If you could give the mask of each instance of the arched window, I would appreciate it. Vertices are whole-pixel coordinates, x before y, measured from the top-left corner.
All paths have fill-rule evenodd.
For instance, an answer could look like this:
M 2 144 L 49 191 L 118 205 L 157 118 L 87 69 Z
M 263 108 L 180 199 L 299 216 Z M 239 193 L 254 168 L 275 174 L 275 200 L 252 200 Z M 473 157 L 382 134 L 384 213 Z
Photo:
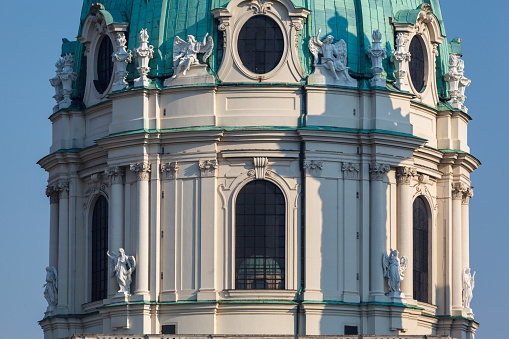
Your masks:
M 239 194 L 236 201 L 235 250 L 235 289 L 285 289 L 285 198 L 280 189 L 273 183 L 262 180 L 255 180 L 246 185 Z
M 101 195 L 97 200 L 94 206 L 92 220 L 91 245 L 91 284 L 92 286 L 91 301 L 95 301 L 105 299 L 107 296 L 107 287 L 108 265 L 107 255 L 108 245 L 108 203 L 105 197 Z
M 423 302 L 429 303 L 428 281 L 429 277 L 429 219 L 427 203 L 423 197 L 417 197 L 413 204 L 413 291 L 414 299 Z

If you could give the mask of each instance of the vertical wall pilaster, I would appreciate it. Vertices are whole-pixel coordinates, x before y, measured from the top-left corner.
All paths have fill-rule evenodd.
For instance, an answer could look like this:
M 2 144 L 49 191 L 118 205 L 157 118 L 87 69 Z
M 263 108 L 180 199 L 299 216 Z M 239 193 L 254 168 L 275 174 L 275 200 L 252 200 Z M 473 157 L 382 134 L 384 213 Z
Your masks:
M 408 259 L 408 265 L 405 271 L 405 277 L 401 284 L 401 289 L 407 298 L 412 299 L 413 293 L 413 217 L 412 194 L 410 184 L 412 178 L 416 173 L 415 169 L 408 167 L 399 167 L 396 173 L 398 188 L 398 202 L 397 206 L 398 210 L 398 250 L 402 256 L 406 256 Z
M 52 185 L 47 187 L 46 191 L 46 195 L 50 198 L 50 232 L 49 255 L 49 266 L 56 268 L 58 267 L 58 254 L 59 222 L 59 194 L 57 185 Z
M 217 240 L 217 234 L 216 209 L 217 211 L 216 173 L 218 166 L 217 160 L 212 160 L 199 161 L 200 175 L 201 173 L 200 184 L 200 216 L 199 220 L 200 224 L 200 242 L 201 246 L 200 261 L 200 280 L 199 291 L 197 297 L 198 300 L 216 300 L 218 296 L 216 288 L 217 268 L 216 252 Z
M 58 230 L 59 231 L 58 238 L 63 240 L 59 242 L 58 251 L 58 267 L 57 271 L 58 277 L 58 313 L 68 313 L 68 272 L 69 244 L 68 240 L 69 236 L 69 185 L 68 181 L 61 181 L 57 183 L 57 190 L 59 191 Z
M 136 285 L 135 294 L 138 295 L 145 296 L 149 294 L 149 180 L 151 168 L 150 164 L 146 162 L 140 162 L 142 163 L 131 164 L 130 169 L 136 173 L 138 181 L 138 199 L 137 203 L 138 209 L 138 220 L 136 234 L 136 261 L 137 259 L 136 278 L 137 283 Z
M 164 213 L 162 222 L 163 240 L 163 245 L 162 268 L 163 275 L 161 293 L 161 301 L 178 301 L 176 278 L 176 267 L 177 263 L 176 248 L 176 238 L 177 240 L 176 225 L 177 179 L 179 167 L 178 162 L 162 163 L 161 168 L 163 183 L 163 190 L 164 194 L 163 203 L 163 209 Z
M 370 244 L 370 301 L 379 301 L 386 300 L 384 289 L 384 282 L 382 262 L 382 257 L 385 252 L 386 240 L 386 208 L 386 193 L 387 185 L 383 180 L 386 174 L 390 170 L 390 166 L 386 164 L 374 163 L 370 165 Z
M 469 186 L 464 193 L 462 201 L 462 219 L 461 217 L 462 225 L 462 269 L 470 267 L 469 262 L 469 202 L 473 195 L 473 189 Z
M 461 315 L 463 307 L 462 304 L 462 272 L 463 268 L 462 247 L 462 202 L 463 196 L 467 188 L 463 183 L 454 183 L 452 187 L 452 264 L 452 309 L 453 315 Z

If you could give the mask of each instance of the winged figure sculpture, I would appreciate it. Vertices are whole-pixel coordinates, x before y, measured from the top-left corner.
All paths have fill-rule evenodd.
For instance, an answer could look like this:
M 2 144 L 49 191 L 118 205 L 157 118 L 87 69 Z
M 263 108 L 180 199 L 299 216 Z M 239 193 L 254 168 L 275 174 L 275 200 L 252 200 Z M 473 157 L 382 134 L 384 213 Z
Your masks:
M 332 72 L 337 80 L 339 80 L 338 74 L 345 71 L 348 76 L 347 60 L 347 47 L 345 42 L 342 38 L 338 43 L 334 43 L 334 37 L 330 34 L 322 41 L 319 40 L 319 36 L 321 32 L 319 28 L 317 36 L 310 39 L 308 43 L 308 47 L 314 59 L 314 64 L 317 65 L 319 60 L 319 54 L 322 54 L 321 64 Z
M 182 40 L 180 37 L 176 36 L 173 45 L 173 63 L 175 70 L 174 74 L 171 78 L 177 78 L 182 70 L 182 75 L 185 75 L 192 65 L 199 64 L 199 59 L 197 55 L 203 53 L 202 62 L 205 63 L 211 54 L 214 46 L 213 38 L 207 33 L 202 42 L 198 42 L 193 35 L 188 35 L 187 41 Z
M 108 251 L 107 254 L 109 258 L 109 263 L 110 273 L 112 277 L 115 276 L 119 285 L 119 294 L 130 295 L 130 286 L 132 279 L 131 277 L 136 267 L 136 261 L 134 256 L 129 256 L 125 255 L 124 249 L 120 248 L 118 253 L 114 251 Z
M 407 269 L 408 265 L 408 259 L 405 255 L 398 259 L 398 251 L 390 249 L 390 255 L 385 254 L 384 252 L 382 260 L 384 272 L 384 277 L 388 277 L 388 284 L 391 292 L 400 292 L 400 283 L 404 278 L 403 272 Z

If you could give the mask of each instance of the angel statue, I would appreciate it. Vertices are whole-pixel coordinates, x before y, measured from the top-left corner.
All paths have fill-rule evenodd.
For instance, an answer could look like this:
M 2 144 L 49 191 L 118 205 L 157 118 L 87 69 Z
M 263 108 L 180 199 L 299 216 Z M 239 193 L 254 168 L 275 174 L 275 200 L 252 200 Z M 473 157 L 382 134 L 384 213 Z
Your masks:
M 466 308 L 470 308 L 470 303 L 473 296 L 472 292 L 474 288 L 475 282 L 474 277 L 475 279 L 475 271 L 472 276 L 469 269 L 471 268 L 466 267 L 463 272 L 463 306 Z
M 322 41 L 319 40 L 319 36 L 321 32 L 320 28 L 316 37 L 313 37 L 309 40 L 308 47 L 314 58 L 314 64 L 318 65 L 318 54 L 322 54 L 321 63 L 324 67 L 332 71 L 336 80 L 339 80 L 338 73 L 345 72 L 348 79 L 348 68 L 346 67 L 347 61 L 347 49 L 345 41 L 342 39 L 338 42 L 334 44 L 334 37 L 330 34 Z
M 57 272 L 55 267 L 46 267 L 46 283 L 42 286 L 46 289 L 44 289 L 44 296 L 48 303 L 47 311 L 51 311 L 55 309 L 58 304 L 58 291 Z
M 211 54 L 214 46 L 213 38 L 207 33 L 201 43 L 197 41 L 193 35 L 188 35 L 188 39 L 187 42 L 176 36 L 174 40 L 173 49 L 173 62 L 176 69 L 172 79 L 178 77 L 183 67 L 182 75 L 185 75 L 192 65 L 199 64 L 198 53 L 204 53 L 202 60 L 204 64 Z
M 402 256 L 400 260 L 398 257 L 398 251 L 390 249 L 390 256 L 385 253 L 383 255 L 383 261 L 384 277 L 388 277 L 388 283 L 391 292 L 400 292 L 400 282 L 405 278 L 403 273 L 406 269 L 408 265 L 408 260 L 406 256 Z
M 110 273 L 112 277 L 116 275 L 117 282 L 119 285 L 119 289 L 118 294 L 130 295 L 130 285 L 132 281 L 131 276 L 136 266 L 136 261 L 134 256 L 126 256 L 123 248 L 119 248 L 119 253 L 112 251 L 108 251 L 107 254 L 110 259 Z

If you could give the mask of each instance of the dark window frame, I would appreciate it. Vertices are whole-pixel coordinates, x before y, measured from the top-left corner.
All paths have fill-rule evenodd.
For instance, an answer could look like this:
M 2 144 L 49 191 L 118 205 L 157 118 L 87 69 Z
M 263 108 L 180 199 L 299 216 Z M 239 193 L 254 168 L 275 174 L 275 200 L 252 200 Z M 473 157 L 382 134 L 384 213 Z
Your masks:
M 427 69 L 428 65 L 427 58 L 427 50 L 424 42 L 422 38 L 418 35 L 414 35 L 410 42 L 409 49 L 411 56 L 409 64 L 409 72 L 413 88 L 418 92 L 421 93 L 426 89 L 427 79 Z
M 108 243 L 109 213 L 109 204 L 106 198 L 102 195 L 100 195 L 95 202 L 92 214 L 91 231 L 91 241 L 90 245 L 91 255 L 91 301 L 98 301 L 107 298 L 108 273 L 108 257 L 107 259 Z
M 430 246 L 431 215 L 429 205 L 426 199 L 422 196 L 418 196 L 413 203 L 413 288 L 413 298 L 421 302 L 430 303 L 430 269 L 431 265 L 430 254 L 431 253 Z
M 237 38 L 237 51 L 241 64 L 252 73 L 261 75 L 269 73 L 278 67 L 281 63 L 285 49 L 285 42 L 283 30 L 277 22 L 269 16 L 265 15 L 255 15 L 250 18 L 242 25 Z
M 254 180 L 245 185 L 236 197 L 235 208 L 235 290 L 284 290 L 286 279 L 285 275 L 286 259 L 286 200 L 282 190 L 275 184 L 266 180 Z
M 110 84 L 113 77 L 114 68 L 114 64 L 112 59 L 113 49 L 113 43 L 108 35 L 104 35 L 101 40 L 98 46 L 96 61 L 96 79 L 94 80 L 94 84 L 97 91 L 102 94 L 107 90 Z

